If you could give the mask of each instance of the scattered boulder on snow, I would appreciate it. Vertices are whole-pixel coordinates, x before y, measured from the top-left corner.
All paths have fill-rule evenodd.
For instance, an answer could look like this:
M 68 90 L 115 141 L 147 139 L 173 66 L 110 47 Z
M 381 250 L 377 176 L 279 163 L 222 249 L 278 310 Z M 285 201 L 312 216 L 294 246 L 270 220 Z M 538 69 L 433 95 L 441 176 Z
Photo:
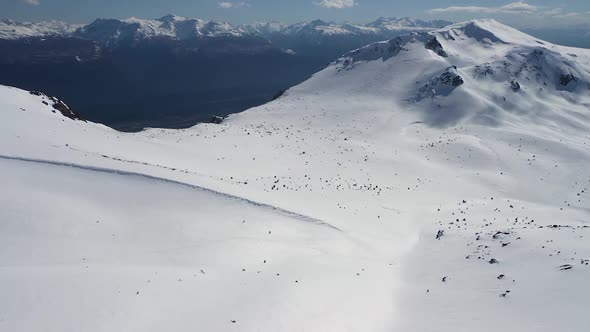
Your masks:
M 493 239 L 497 239 L 502 237 L 504 235 L 510 235 L 510 232 L 504 231 L 497 231 L 492 237 Z
M 561 265 L 560 268 L 561 271 L 565 271 L 573 269 L 573 266 L 570 264 L 563 264 L 565 265 Z

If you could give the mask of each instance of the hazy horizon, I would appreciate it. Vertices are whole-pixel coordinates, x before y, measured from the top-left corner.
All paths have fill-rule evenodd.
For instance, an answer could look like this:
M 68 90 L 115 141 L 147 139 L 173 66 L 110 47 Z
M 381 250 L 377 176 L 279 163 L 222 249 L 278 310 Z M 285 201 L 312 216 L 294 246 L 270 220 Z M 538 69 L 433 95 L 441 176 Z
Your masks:
M 196 17 L 208 20 L 221 21 L 237 24 L 274 21 L 287 24 L 318 19 L 333 22 L 368 23 L 379 17 L 409 17 L 426 20 L 447 20 L 456 22 L 482 18 L 492 18 L 521 29 L 531 28 L 540 29 L 588 28 L 590 32 L 590 3 L 577 1 L 563 1 L 556 5 L 553 1 L 541 0 L 512 2 L 508 1 L 449 1 L 419 0 L 408 3 L 395 3 L 383 0 L 305 0 L 296 2 L 285 0 L 244 0 L 234 1 L 207 0 L 196 3 L 186 0 L 174 0 L 165 2 L 130 0 L 125 1 L 103 0 L 90 0 L 83 3 L 67 0 L 9 0 L 4 4 L 0 4 L 3 18 L 33 22 L 49 20 L 56 20 L 76 24 L 87 24 L 98 18 L 113 18 L 120 19 L 135 17 L 145 19 L 154 19 L 170 14 L 186 17 Z

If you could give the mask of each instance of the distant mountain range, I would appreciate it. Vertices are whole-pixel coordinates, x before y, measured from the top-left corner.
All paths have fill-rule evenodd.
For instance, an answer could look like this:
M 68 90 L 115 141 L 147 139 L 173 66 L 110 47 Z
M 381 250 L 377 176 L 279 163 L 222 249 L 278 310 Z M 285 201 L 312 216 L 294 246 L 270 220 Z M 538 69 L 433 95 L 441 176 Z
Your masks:
M 57 21 L 47 21 L 34 23 L 30 22 L 20 22 L 8 19 L 0 19 L 0 39 L 10 40 L 34 37 L 64 36 L 73 34 L 82 25 L 78 25 Z
M 397 34 L 401 31 L 430 30 L 448 25 L 450 22 L 441 20 L 427 21 L 408 18 L 380 18 L 375 21 L 365 25 L 341 24 L 319 20 L 288 25 L 276 22 L 261 22 L 245 25 L 234 25 L 223 22 L 208 21 L 196 18 L 188 18 L 172 15 L 167 15 L 157 19 L 144 19 L 130 18 L 121 20 L 115 19 L 98 19 L 87 25 L 75 25 L 57 21 L 37 22 L 39 23 L 21 22 L 5 19 L 0 20 L 0 39 L 7 39 L 11 40 L 35 37 L 74 37 L 92 40 L 104 45 L 116 45 L 122 43 L 137 42 L 142 40 L 158 38 L 177 40 L 186 40 L 216 37 L 259 37 L 272 39 L 278 36 L 307 38 L 313 39 L 337 36 L 388 36 L 392 34 Z

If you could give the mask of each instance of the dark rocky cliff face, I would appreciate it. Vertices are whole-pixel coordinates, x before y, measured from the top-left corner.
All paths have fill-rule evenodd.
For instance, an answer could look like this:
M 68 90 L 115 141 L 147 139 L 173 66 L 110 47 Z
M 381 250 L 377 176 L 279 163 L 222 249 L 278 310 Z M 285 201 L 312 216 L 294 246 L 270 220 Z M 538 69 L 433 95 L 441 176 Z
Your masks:
M 49 105 L 54 109 L 53 112 L 59 111 L 62 115 L 70 119 L 74 120 L 78 120 L 85 121 L 78 113 L 74 111 L 64 102 L 56 97 L 50 96 L 42 92 L 38 91 L 30 91 L 29 93 L 32 95 L 38 96 L 42 98 L 42 103 L 49 106 Z

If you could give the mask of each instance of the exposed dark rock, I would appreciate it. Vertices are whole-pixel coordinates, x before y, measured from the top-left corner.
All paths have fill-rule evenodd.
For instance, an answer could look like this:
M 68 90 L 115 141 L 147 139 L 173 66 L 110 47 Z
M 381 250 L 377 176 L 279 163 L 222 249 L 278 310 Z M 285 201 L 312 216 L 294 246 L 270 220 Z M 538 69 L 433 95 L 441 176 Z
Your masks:
M 57 110 L 61 112 L 61 114 L 73 120 L 82 120 L 82 119 L 78 113 L 72 110 L 62 101 L 54 97 L 50 97 L 50 98 L 53 102 L 52 107 Z
M 210 123 L 216 124 L 220 124 L 224 121 L 224 117 L 218 116 L 213 116 L 210 121 Z
M 559 81 L 562 86 L 566 86 L 571 82 L 576 80 L 576 79 L 571 72 L 567 74 L 562 74 L 559 79 Z
M 560 268 L 561 271 L 564 271 L 573 269 L 573 266 L 569 264 L 563 264 L 565 265 L 561 265 Z
M 448 70 L 443 73 L 440 77 L 441 79 L 441 83 L 455 87 L 457 87 L 465 83 L 464 82 L 464 81 L 461 76 L 460 76 L 456 73 L 456 67 L 453 68 L 455 68 L 455 72 L 452 72 Z
M 493 75 L 496 73 L 492 66 L 488 63 L 484 64 L 475 66 L 475 72 L 478 76 L 485 77 L 489 75 Z
M 84 121 L 80 115 L 74 111 L 67 105 L 61 100 L 55 97 L 49 96 L 42 92 L 38 91 L 30 91 L 29 93 L 32 95 L 37 96 L 48 99 L 51 103 L 52 108 L 54 109 L 54 114 L 57 110 L 64 116 L 70 119 L 75 120 L 80 120 Z M 48 101 L 42 100 L 42 104 L 49 105 Z
M 510 235 L 510 232 L 502 231 L 497 231 L 492 237 L 493 239 L 497 239 L 501 237 L 503 235 Z
M 287 89 L 283 89 L 281 90 L 274 95 L 272 99 L 273 101 L 278 99 L 282 97 L 285 94 L 286 90 Z
M 425 45 L 426 48 L 431 50 L 441 57 L 448 57 L 448 55 L 436 37 L 434 37 L 428 41 Z
M 515 80 L 513 80 L 509 83 L 511 84 L 511 88 L 514 92 L 518 92 L 521 88 L 520 84 Z
M 416 101 L 419 101 L 423 99 L 428 97 L 433 98 L 437 96 L 447 96 L 451 94 L 454 89 L 464 84 L 464 80 L 458 73 L 456 66 L 451 66 L 446 69 L 438 76 L 432 78 L 424 85 L 419 89 L 416 97 Z

